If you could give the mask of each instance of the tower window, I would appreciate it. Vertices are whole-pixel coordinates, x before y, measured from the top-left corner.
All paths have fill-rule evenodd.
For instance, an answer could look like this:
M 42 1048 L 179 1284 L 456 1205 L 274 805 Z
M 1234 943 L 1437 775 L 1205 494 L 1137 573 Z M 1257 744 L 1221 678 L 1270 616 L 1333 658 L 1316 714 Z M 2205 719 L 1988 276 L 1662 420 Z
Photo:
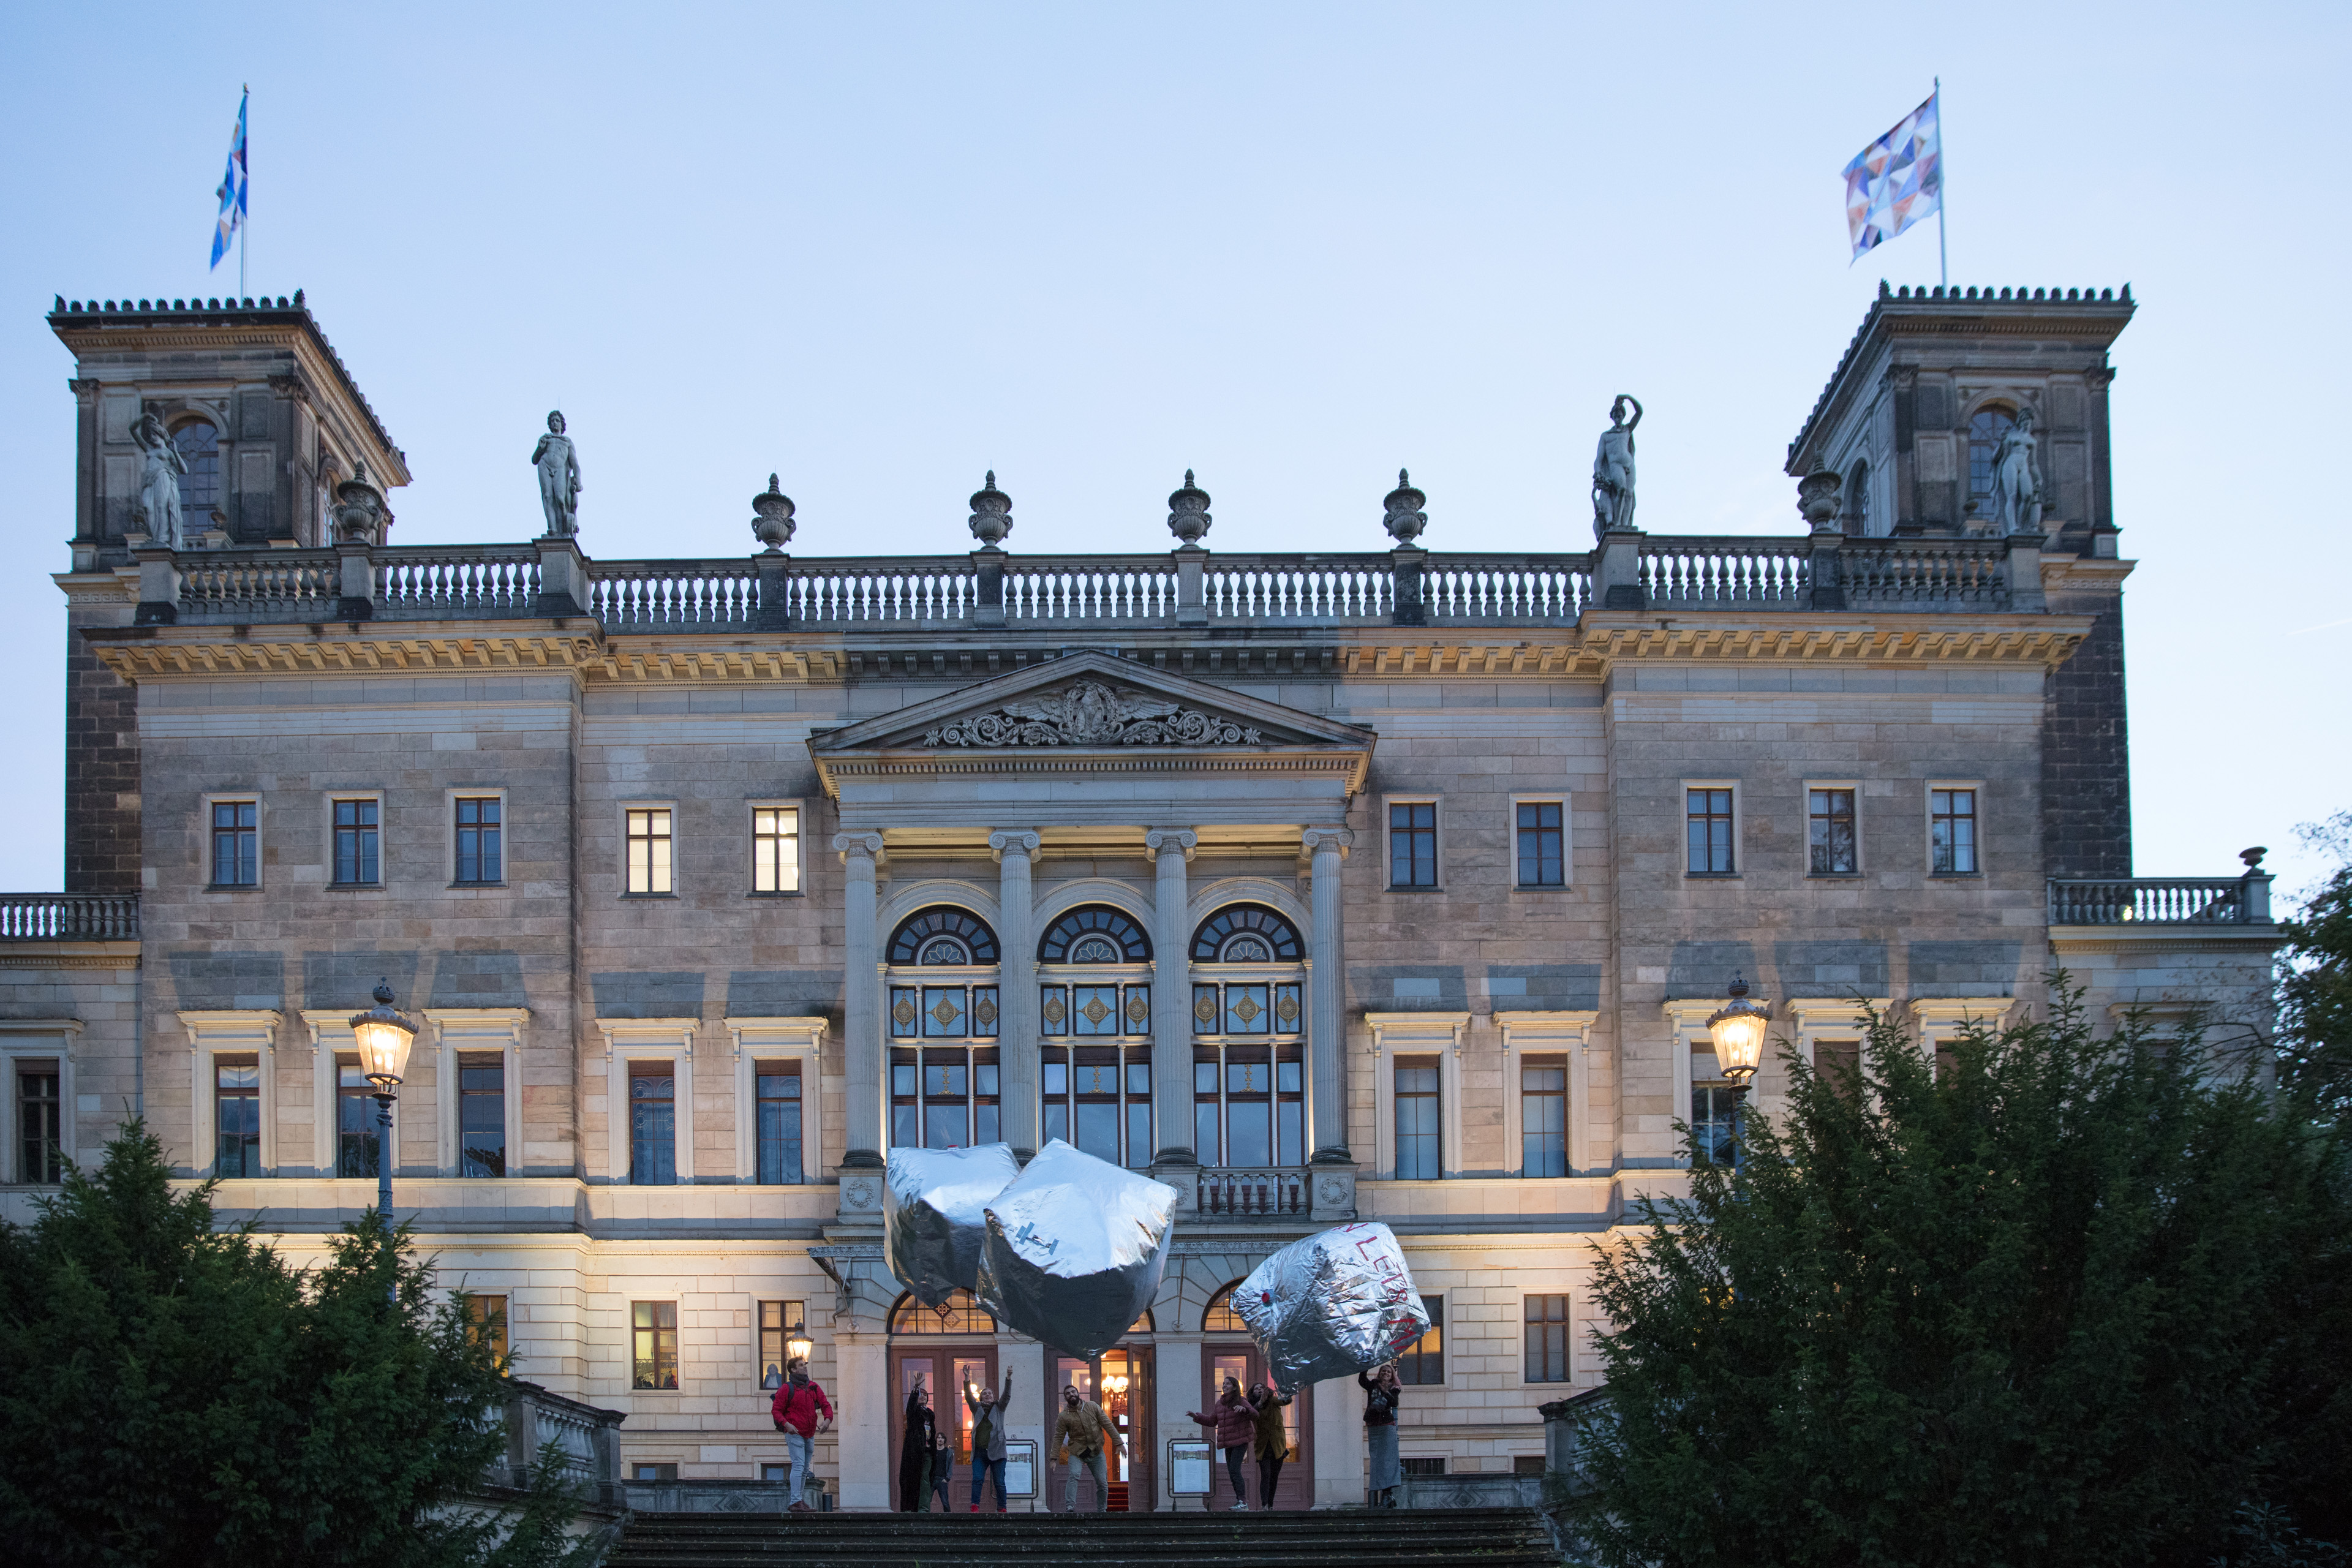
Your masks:
M 1969 428 L 1969 492 L 1967 510 L 1970 515 L 1983 515 L 1989 508 L 1994 479 L 1995 458 L 2003 437 L 2017 424 L 2013 415 L 2002 407 L 1987 407 L 1971 416 Z
M 184 522 L 194 531 L 212 527 L 212 515 L 220 502 L 220 465 L 217 430 L 209 422 L 195 419 L 180 425 L 172 434 L 173 444 L 187 466 L 179 481 Z

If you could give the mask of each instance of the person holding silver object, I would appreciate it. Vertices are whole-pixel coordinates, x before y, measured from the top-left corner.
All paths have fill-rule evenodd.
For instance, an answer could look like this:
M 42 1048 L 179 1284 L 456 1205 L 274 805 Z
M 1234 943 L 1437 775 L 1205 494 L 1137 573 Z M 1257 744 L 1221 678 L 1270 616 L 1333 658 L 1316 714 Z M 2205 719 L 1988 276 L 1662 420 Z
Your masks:
M 1289 1454 L 1283 1407 L 1290 1405 L 1294 1395 L 1277 1393 L 1263 1384 L 1254 1384 L 1248 1393 L 1248 1401 L 1255 1413 L 1254 1434 L 1250 1448 L 1258 1464 L 1260 1509 L 1271 1512 L 1280 1471 Z
M 1213 1429 L 1213 1441 L 1223 1455 L 1234 1496 L 1233 1511 L 1248 1511 L 1242 1460 L 1249 1450 L 1256 1427 L 1256 1410 L 1244 1395 L 1239 1381 L 1229 1375 L 1210 1413 L 1190 1412 L 1188 1417 Z
M 1356 1380 L 1366 1392 L 1366 1405 L 1363 1417 L 1370 1464 L 1370 1499 L 1371 1507 L 1398 1507 L 1395 1492 L 1401 1482 L 1397 1415 L 1401 1388 L 1395 1363 L 1391 1360 L 1370 1373 L 1359 1373 Z
M 1074 1384 L 1063 1389 L 1063 1408 L 1057 1416 L 1053 1436 L 1053 1460 L 1066 1463 L 1063 1513 L 1076 1513 L 1078 1479 L 1082 1467 L 1092 1476 L 1098 1512 L 1108 1512 L 1108 1486 L 1105 1452 L 1106 1442 L 1115 1443 L 1124 1457 L 1126 1444 L 1097 1404 L 1084 1399 Z

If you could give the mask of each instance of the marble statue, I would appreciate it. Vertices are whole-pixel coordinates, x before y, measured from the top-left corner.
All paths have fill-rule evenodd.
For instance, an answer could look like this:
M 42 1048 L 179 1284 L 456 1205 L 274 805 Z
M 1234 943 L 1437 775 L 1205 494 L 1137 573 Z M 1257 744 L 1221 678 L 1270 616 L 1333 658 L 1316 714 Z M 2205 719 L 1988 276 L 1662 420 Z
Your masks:
M 2013 426 L 2004 433 L 1994 453 L 1992 510 L 2002 535 L 2038 534 L 2042 531 L 2043 498 L 2036 458 L 2038 443 L 2032 429 L 2035 417 L 2031 408 L 2021 409 Z
M 541 437 L 530 458 L 538 469 L 547 536 L 562 537 L 576 534 L 577 499 L 582 484 L 580 466 L 574 445 L 565 433 L 566 424 L 560 412 L 551 412 L 547 418 L 548 433 Z
M 1600 438 L 1593 471 L 1594 525 L 1596 536 L 1613 530 L 1631 530 L 1633 525 L 1635 493 L 1634 429 L 1643 416 L 1642 405 L 1629 395 L 1618 395 L 1611 408 L 1612 426 Z M 1629 423 L 1624 415 L 1630 405 L 1633 417 Z
M 153 544 L 174 549 L 180 547 L 183 520 L 179 478 L 189 470 L 186 459 L 175 446 L 159 416 L 148 410 L 132 425 L 131 436 L 142 453 L 142 475 L 132 514 Z

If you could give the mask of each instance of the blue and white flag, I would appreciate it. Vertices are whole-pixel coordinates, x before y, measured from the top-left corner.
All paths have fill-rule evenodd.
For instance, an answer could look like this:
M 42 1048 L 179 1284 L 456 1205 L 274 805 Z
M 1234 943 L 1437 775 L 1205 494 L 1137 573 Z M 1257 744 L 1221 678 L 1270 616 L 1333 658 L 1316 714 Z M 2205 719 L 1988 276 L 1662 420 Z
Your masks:
M 1939 89 L 1926 102 L 1854 157 L 1844 170 L 1847 187 L 1846 203 L 1853 257 L 1858 257 L 1940 209 L 1942 184 Z
M 249 88 L 241 99 L 223 182 L 217 193 L 220 203 L 210 263 L 216 268 L 247 216 L 248 187 L 247 119 Z

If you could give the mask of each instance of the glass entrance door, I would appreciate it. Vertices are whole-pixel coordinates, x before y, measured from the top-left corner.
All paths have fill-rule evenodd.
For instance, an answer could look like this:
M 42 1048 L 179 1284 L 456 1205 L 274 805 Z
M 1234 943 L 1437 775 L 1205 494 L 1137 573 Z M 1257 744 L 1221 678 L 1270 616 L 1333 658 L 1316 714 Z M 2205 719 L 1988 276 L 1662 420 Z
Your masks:
M 950 1502 L 960 1509 L 968 1501 L 973 1414 L 963 1395 L 968 1389 L 975 1395 L 982 1387 L 996 1387 L 996 1352 L 992 1346 L 924 1345 L 890 1351 L 893 1396 L 887 1416 L 890 1437 L 889 1460 L 893 1506 L 898 1505 L 898 1477 L 905 1434 L 905 1410 L 911 1393 L 919 1384 L 929 1391 L 938 1426 L 952 1434 L 956 1446 L 956 1471 L 950 1495 Z
M 1279 1510 L 1309 1510 L 1313 1505 L 1312 1468 L 1307 1441 L 1310 1389 L 1301 1389 L 1283 1409 L 1286 1438 L 1289 1455 L 1278 1478 L 1274 1506 Z M 1263 1355 L 1254 1344 L 1210 1342 L 1202 1347 L 1202 1413 L 1211 1413 L 1228 1376 L 1238 1381 L 1245 1394 L 1253 1384 L 1267 1382 Z M 1224 1458 L 1220 1451 L 1213 1456 L 1213 1499 L 1220 1509 L 1231 1496 Z M 1257 1461 L 1244 1455 L 1244 1476 L 1251 1509 L 1259 1508 Z M 1212 1429 L 1202 1428 L 1203 1436 L 1214 1442 Z
M 1153 1507 L 1150 1400 L 1152 1359 L 1150 1350 L 1125 1343 L 1091 1361 L 1060 1354 L 1052 1360 L 1051 1406 L 1057 1413 L 1062 1406 L 1061 1390 L 1075 1385 L 1082 1397 L 1098 1404 L 1127 1445 L 1124 1456 L 1114 1447 L 1104 1454 L 1110 1511 L 1147 1511 Z M 1040 1460 L 1051 1474 L 1047 1498 L 1055 1510 L 1061 1507 L 1066 1468 L 1051 1464 L 1051 1442 Z M 1095 1506 L 1091 1479 L 1082 1468 L 1077 1508 L 1082 1510 Z

